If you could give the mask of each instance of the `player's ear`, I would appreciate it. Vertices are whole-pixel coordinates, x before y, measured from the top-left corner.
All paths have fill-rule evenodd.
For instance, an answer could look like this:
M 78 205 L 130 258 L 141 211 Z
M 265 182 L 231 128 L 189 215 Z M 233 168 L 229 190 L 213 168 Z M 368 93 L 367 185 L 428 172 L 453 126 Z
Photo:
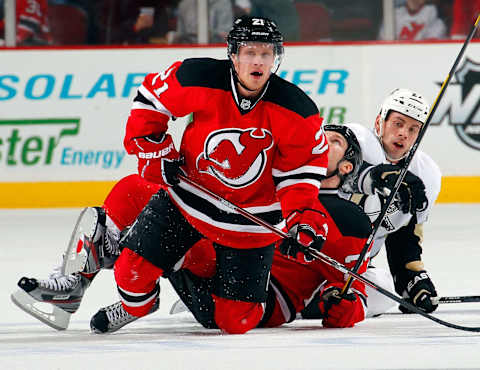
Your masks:
M 339 173 L 343 175 L 346 175 L 350 173 L 353 169 L 353 165 L 350 161 L 344 160 L 339 164 Z
M 380 128 L 381 118 L 380 114 L 378 115 L 377 116 L 375 122 L 375 130 L 377 133 L 378 134 L 381 132 Z

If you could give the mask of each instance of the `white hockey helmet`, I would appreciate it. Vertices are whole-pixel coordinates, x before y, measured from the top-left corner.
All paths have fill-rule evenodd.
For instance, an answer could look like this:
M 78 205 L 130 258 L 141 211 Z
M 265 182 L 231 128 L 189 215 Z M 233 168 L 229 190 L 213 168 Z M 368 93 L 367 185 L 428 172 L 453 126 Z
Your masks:
M 397 161 L 407 156 L 410 149 L 400 158 L 391 158 L 387 153 L 383 147 L 383 136 L 384 124 L 390 111 L 395 111 L 419 121 L 422 125 L 426 122 L 430 109 L 428 102 L 419 94 L 408 89 L 402 88 L 397 88 L 386 97 L 381 106 L 380 111 L 379 127 L 375 128 L 374 132 L 383 148 L 387 159 L 393 161 Z
M 408 89 L 402 88 L 398 88 L 393 91 L 390 94 L 383 102 L 380 110 L 381 122 L 382 124 L 387 117 L 388 113 L 392 110 L 410 117 L 424 124 L 428 116 L 430 109 L 428 102 L 419 94 Z

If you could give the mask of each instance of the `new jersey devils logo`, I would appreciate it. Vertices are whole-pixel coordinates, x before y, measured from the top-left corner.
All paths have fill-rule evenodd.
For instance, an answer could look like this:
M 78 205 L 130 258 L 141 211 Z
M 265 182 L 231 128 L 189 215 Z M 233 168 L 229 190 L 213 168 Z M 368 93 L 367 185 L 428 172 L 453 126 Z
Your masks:
M 215 131 L 209 135 L 205 141 L 204 152 L 199 155 L 197 159 L 197 167 L 200 172 L 205 172 L 214 176 L 226 185 L 235 188 L 245 187 L 258 179 L 262 173 L 265 167 L 267 158 L 266 151 L 272 147 L 273 141 L 272 135 L 268 130 L 264 129 L 251 128 L 244 130 L 234 128 Z

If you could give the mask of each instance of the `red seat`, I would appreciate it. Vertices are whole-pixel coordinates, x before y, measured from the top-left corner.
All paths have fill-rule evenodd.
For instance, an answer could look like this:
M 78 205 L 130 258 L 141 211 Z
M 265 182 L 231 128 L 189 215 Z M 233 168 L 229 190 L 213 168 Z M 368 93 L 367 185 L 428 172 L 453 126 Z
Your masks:
M 321 4 L 313 2 L 295 2 L 295 6 L 298 14 L 300 30 L 300 35 L 301 41 L 329 41 L 331 36 L 330 29 L 330 16 L 328 10 Z
M 87 40 L 87 34 L 88 20 L 87 13 L 82 9 L 73 5 L 59 4 L 54 4 L 50 3 L 48 9 L 50 27 L 54 45 L 79 45 L 86 44 Z

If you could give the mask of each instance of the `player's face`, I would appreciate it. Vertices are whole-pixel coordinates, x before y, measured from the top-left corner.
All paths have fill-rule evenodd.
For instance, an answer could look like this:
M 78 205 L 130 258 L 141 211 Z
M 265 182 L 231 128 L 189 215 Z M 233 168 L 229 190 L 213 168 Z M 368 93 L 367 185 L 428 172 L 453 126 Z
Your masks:
M 259 93 L 266 83 L 270 76 L 275 59 L 274 49 L 272 44 L 257 42 L 249 42 L 244 45 L 240 46 L 238 54 L 234 55 L 232 59 L 239 79 L 247 88 L 254 91 L 249 91 L 239 86 L 240 92 L 245 96 L 254 96 Z
M 422 8 L 425 3 L 425 0 L 407 0 L 407 6 L 408 10 L 412 13 L 414 13 L 418 11 Z
M 382 141 L 384 149 L 389 158 L 398 160 L 404 157 L 409 150 L 418 136 L 422 123 L 399 112 L 391 111 L 388 115 L 384 123 Z M 377 132 L 380 132 L 380 120 L 377 116 L 376 125 Z
M 334 131 L 326 131 L 325 134 L 328 142 L 329 148 L 328 157 L 328 161 L 327 176 L 333 173 L 344 156 L 345 152 L 348 148 L 348 144 L 345 138 L 340 134 Z

